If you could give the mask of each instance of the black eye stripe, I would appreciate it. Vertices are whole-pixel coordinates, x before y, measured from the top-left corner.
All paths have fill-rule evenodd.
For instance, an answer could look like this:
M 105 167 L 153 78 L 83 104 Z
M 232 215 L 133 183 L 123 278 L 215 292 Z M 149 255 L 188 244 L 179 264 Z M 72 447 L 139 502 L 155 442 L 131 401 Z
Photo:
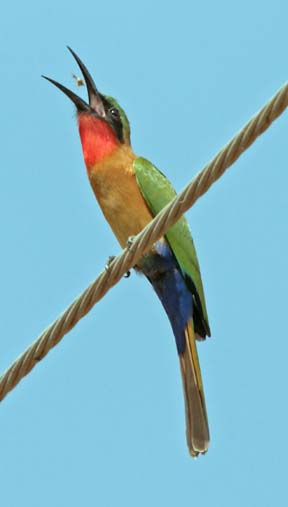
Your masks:
M 116 108 L 112 101 L 108 100 L 104 95 L 100 94 L 101 98 L 106 114 L 106 121 L 108 121 L 113 128 L 119 141 L 122 143 L 124 142 L 123 135 L 123 127 L 120 112 L 117 107 Z
M 120 142 L 123 142 L 123 130 L 121 118 L 118 109 L 114 107 L 110 107 L 108 111 L 108 114 L 110 118 L 110 121 L 113 127 Z

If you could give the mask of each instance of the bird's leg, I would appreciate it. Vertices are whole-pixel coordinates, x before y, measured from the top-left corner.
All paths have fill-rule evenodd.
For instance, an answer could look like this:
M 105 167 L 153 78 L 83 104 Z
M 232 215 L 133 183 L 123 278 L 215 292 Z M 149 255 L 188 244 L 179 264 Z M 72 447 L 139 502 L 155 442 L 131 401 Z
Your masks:
M 109 256 L 105 266 L 105 271 L 108 272 L 110 268 L 110 266 L 112 262 L 115 258 L 115 256 Z M 125 273 L 124 278 L 129 278 L 131 274 L 130 270 L 129 270 Z
M 127 241 L 126 244 L 127 248 L 130 249 L 134 242 L 135 238 L 135 236 L 129 236 Z
M 127 241 L 126 244 L 128 251 L 131 248 L 134 242 L 135 236 L 129 236 Z M 125 278 L 129 278 L 131 274 L 130 270 L 128 270 L 126 274 L 124 276 Z M 135 266 L 134 267 L 135 269 Z
M 112 262 L 115 258 L 115 256 L 109 256 L 107 261 L 105 265 L 105 271 L 107 271 L 108 272 L 110 268 L 110 266 Z

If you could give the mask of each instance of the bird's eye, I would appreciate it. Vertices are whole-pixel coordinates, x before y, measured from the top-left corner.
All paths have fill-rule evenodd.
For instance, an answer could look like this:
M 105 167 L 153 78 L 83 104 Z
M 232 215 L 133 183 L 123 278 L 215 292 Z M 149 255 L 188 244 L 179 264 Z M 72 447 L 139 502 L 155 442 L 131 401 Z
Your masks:
M 119 120 L 120 118 L 120 117 L 118 109 L 115 108 L 115 107 L 111 107 L 109 111 L 111 115 L 114 118 L 112 119 Z

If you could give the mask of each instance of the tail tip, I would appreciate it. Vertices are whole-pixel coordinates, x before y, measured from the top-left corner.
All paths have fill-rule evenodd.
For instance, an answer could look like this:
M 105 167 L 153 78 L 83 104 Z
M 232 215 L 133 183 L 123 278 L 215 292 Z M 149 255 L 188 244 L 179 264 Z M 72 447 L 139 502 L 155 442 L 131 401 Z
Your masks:
M 193 441 L 188 444 L 189 452 L 191 457 L 196 459 L 199 455 L 199 454 L 203 454 L 204 456 L 207 452 L 209 447 L 209 440 L 205 440 L 205 441 L 199 439 L 199 440 L 194 438 Z

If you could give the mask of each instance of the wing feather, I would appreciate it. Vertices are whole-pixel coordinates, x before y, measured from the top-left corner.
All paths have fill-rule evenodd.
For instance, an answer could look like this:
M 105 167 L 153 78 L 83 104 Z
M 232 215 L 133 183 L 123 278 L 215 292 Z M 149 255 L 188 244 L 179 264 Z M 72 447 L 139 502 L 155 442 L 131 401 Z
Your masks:
M 201 320 L 205 333 L 210 336 L 209 324 L 204 293 L 199 264 L 194 244 L 188 224 L 183 215 L 167 232 L 165 236 L 180 267 L 190 289 L 194 296 L 196 305 L 202 316 Z M 134 168 L 138 185 L 143 196 L 154 216 L 158 214 L 176 195 L 174 188 L 164 174 L 146 159 L 139 157 L 134 160 Z

